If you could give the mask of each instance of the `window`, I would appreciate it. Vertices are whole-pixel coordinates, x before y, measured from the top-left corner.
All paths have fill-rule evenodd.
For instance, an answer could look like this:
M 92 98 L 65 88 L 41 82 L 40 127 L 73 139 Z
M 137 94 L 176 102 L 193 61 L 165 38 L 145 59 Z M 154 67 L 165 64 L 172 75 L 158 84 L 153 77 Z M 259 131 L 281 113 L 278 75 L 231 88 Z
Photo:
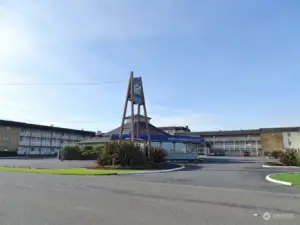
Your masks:
M 9 141 L 11 139 L 8 137 L 3 137 L 3 141 Z
M 197 144 L 188 143 L 187 145 L 186 143 L 186 148 L 187 152 L 197 152 Z
M 291 140 L 288 140 L 288 144 L 290 148 L 291 145 Z
M 161 145 L 161 143 L 159 142 L 151 142 L 151 145 L 154 147 L 160 147 Z
M 290 137 L 290 132 L 289 133 L 288 131 L 287 136 Z
M 186 145 L 183 143 L 175 143 L 175 151 L 186 151 Z

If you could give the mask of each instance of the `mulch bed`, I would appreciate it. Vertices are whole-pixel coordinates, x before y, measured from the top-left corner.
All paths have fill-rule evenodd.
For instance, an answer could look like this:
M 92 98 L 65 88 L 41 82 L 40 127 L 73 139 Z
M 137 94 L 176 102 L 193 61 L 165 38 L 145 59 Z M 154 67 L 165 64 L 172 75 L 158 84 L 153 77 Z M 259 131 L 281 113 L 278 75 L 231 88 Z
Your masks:
M 265 164 L 265 165 L 274 166 L 286 166 L 284 164 L 277 162 L 268 162 L 266 163 Z
M 272 166 L 288 166 L 290 165 L 285 165 L 279 162 L 269 162 L 265 163 L 265 165 Z M 300 168 L 300 167 L 299 166 L 299 168 Z

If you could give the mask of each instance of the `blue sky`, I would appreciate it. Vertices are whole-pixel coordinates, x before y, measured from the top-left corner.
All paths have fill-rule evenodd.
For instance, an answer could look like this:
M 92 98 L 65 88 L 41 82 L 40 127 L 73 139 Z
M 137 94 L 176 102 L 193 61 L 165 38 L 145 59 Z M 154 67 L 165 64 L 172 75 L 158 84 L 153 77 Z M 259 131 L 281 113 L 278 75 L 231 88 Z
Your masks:
M 147 100 L 148 113 L 154 125 L 188 125 L 194 130 L 239 129 L 278 126 L 296 126 L 300 124 L 299 110 L 300 82 L 300 31 L 299 27 L 300 15 L 300 2 L 296 0 L 285 1 L 281 0 L 206 0 L 154 0 L 150 1 L 132 0 L 69 0 L 58 1 L 18 0 L 12 1 L 0 0 L 0 84 L 9 83 L 70 83 L 112 81 L 123 81 L 119 83 L 103 84 L 95 86 L 0 86 L 0 117 L 6 119 L 45 124 L 51 123 L 72 128 L 107 131 L 120 124 L 129 73 L 133 70 L 136 76 L 142 76 Z

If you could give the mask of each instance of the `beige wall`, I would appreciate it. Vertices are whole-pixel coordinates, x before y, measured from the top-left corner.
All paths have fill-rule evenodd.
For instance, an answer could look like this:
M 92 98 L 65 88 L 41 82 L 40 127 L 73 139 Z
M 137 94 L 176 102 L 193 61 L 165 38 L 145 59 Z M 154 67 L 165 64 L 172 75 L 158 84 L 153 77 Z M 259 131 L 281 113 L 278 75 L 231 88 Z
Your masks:
M 267 133 L 262 133 L 260 134 L 261 144 L 262 149 L 265 151 L 283 150 L 284 149 L 284 145 L 283 136 L 282 132 L 269 132 Z
M 300 149 L 300 132 L 298 131 L 294 131 L 292 132 L 283 132 L 284 147 L 287 148 Z
M 20 128 L 8 127 L 4 126 L 0 126 L 0 151 L 5 151 L 3 150 L 7 149 L 7 151 L 17 151 L 19 146 L 20 136 Z

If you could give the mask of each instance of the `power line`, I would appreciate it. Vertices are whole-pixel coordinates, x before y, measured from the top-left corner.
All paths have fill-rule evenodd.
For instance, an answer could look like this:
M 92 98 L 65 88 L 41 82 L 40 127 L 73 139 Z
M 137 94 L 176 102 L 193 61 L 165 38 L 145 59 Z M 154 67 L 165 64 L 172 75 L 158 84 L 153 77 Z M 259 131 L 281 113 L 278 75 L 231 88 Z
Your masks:
M 100 81 L 90 82 L 72 83 L 67 82 L 63 83 L 0 83 L 0 86 L 94 86 L 104 84 L 113 84 L 125 82 L 125 80 L 119 80 L 117 81 Z

